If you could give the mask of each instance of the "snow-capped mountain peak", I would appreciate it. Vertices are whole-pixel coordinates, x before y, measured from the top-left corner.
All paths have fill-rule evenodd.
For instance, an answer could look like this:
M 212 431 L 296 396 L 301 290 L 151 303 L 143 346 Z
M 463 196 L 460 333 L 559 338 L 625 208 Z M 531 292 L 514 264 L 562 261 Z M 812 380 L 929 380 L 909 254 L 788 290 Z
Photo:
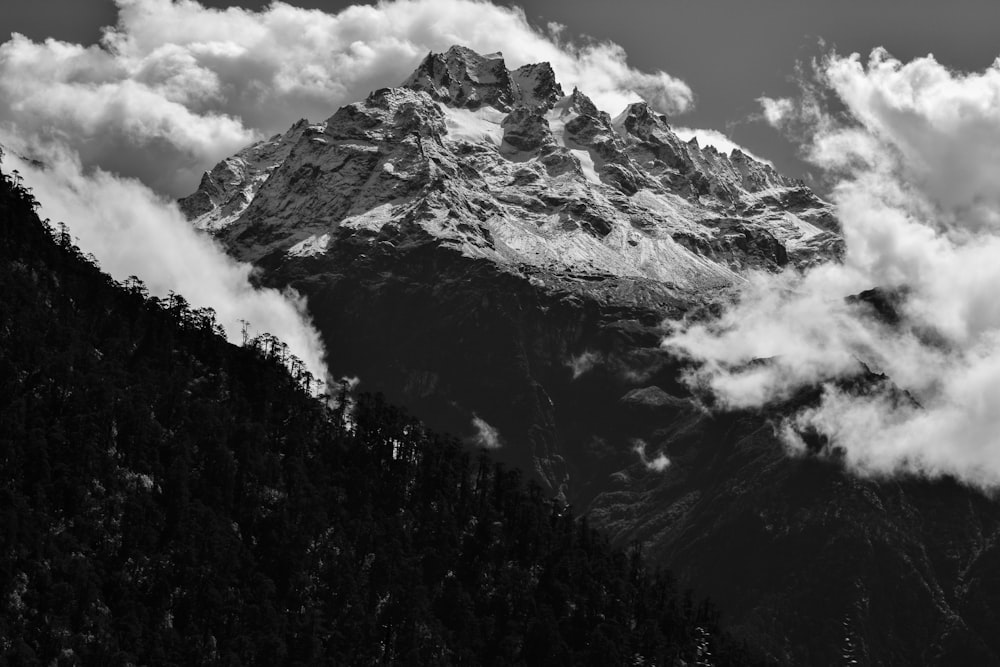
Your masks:
M 234 254 L 249 261 L 290 261 L 324 254 L 338 239 L 362 229 L 400 243 L 428 240 L 556 286 L 566 284 L 566 275 L 652 281 L 669 290 L 697 290 L 733 284 L 746 269 L 774 270 L 790 263 L 804 265 L 836 255 L 840 244 L 830 207 L 804 187 L 737 150 L 728 155 L 679 139 L 665 118 L 643 103 L 632 104 L 613 120 L 577 88 L 566 96 L 548 62 L 509 70 L 500 54 L 481 55 L 461 45 L 440 54 L 430 53 L 400 87 L 376 90 L 363 101 L 344 106 L 322 124 L 296 123 L 288 132 L 244 149 L 206 174 L 197 192 L 180 203 L 196 225 L 217 235 Z
M 426 92 L 435 100 L 454 107 L 475 109 L 487 105 L 499 110 L 508 111 L 519 105 L 530 107 L 549 107 L 564 94 L 549 63 L 530 64 L 512 71 L 508 70 L 501 53 L 481 55 L 466 47 L 455 45 L 443 54 L 430 53 L 400 86 Z

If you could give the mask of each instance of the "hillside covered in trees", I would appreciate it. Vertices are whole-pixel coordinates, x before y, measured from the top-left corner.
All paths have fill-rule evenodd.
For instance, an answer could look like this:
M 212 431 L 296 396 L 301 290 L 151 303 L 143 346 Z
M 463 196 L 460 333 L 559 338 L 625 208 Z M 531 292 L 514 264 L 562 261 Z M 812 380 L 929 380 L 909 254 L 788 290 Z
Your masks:
M 618 553 L 586 522 L 483 454 L 476 456 L 373 396 L 344 397 L 335 409 L 310 395 L 313 382 L 273 339 L 259 338 L 240 348 L 225 342 L 210 310 L 191 310 L 181 296 L 150 297 L 136 278 L 119 285 L 76 249 L 64 227 L 56 231 L 36 217 L 37 202 L 14 176 L 3 175 L 0 185 L 0 664 L 320 664 L 495 665 L 746 664 L 748 653 L 721 635 L 713 607 L 678 592 L 669 573 L 647 570 L 637 549 Z

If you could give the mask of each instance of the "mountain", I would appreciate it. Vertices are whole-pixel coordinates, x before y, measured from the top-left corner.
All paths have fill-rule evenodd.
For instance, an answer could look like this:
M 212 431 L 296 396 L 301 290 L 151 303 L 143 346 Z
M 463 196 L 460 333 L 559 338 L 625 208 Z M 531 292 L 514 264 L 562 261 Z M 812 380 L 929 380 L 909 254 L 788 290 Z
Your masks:
M 311 298 L 313 314 L 335 355 L 330 367 L 401 395 L 434 421 L 440 411 L 456 413 L 441 425 L 455 432 L 468 431 L 476 414 L 508 438 L 530 442 L 536 454 L 516 462 L 536 470 L 551 489 L 562 489 L 570 472 L 557 459 L 563 448 L 545 375 L 568 376 L 573 357 L 588 352 L 576 333 L 527 330 L 564 325 L 566 317 L 537 317 L 548 308 L 565 309 L 576 327 L 604 327 L 602 323 L 657 322 L 667 313 L 738 283 L 745 269 L 776 270 L 788 264 L 805 265 L 836 254 L 841 246 L 831 208 L 811 192 L 740 152 L 728 156 L 681 141 L 646 104 L 634 104 L 613 120 L 578 90 L 565 96 L 547 63 L 508 71 L 499 55 L 481 56 L 460 46 L 444 54 L 431 54 L 401 87 L 375 91 L 362 103 L 345 106 L 322 124 L 299 121 L 285 134 L 251 146 L 206 174 L 198 191 L 180 203 L 196 226 L 212 232 L 235 256 L 263 267 L 267 283 L 293 285 Z M 475 329 L 460 348 L 439 344 L 456 326 Z M 526 364 L 500 371 L 475 368 L 496 359 L 504 367 L 521 356 Z M 503 415 L 497 396 L 511 397 L 513 413 Z M 372 298 L 407 301 L 369 309 Z M 546 341 L 556 349 L 527 350 Z M 381 322 L 342 322 L 373 317 Z
M 240 258 L 271 265 L 328 255 L 342 239 L 369 235 L 395 245 L 419 244 L 426 238 L 469 259 L 485 260 L 513 276 L 553 281 L 553 287 L 571 289 L 582 281 L 636 281 L 654 284 L 657 292 L 713 289 L 734 283 L 747 268 L 774 269 L 788 264 L 805 265 L 836 252 L 838 240 L 831 208 L 802 185 L 778 175 L 773 168 L 736 151 L 729 156 L 680 140 L 663 118 L 639 102 L 612 120 L 577 89 L 565 96 L 548 64 L 530 65 L 508 72 L 500 55 L 482 56 L 458 46 L 443 55 L 431 54 L 401 87 L 375 91 L 363 102 L 345 107 L 321 124 L 299 121 L 285 134 L 251 146 L 206 174 L 197 192 L 180 203 L 198 227 L 212 231 Z
M 319 123 L 297 122 L 288 132 L 247 148 L 216 166 L 180 205 L 195 225 L 211 233 L 236 257 L 256 264 L 262 283 L 301 291 L 328 347 L 331 373 L 358 377 L 430 423 L 527 470 L 549 492 L 582 511 L 620 547 L 636 541 L 687 584 L 719 601 L 727 627 L 779 664 L 1000 664 L 1000 642 L 992 630 L 1000 601 L 1000 504 L 953 481 L 857 479 L 832 456 L 789 457 L 775 430 L 782 416 L 819 398 L 812 390 L 758 412 L 707 411 L 680 379 L 685 364 L 659 346 L 670 320 L 709 316 L 752 271 L 774 271 L 838 260 L 844 248 L 832 207 L 806 187 L 739 151 L 728 154 L 680 140 L 665 118 L 639 102 L 612 119 L 581 91 L 563 91 L 548 63 L 508 69 L 501 56 L 454 47 L 444 54 L 430 54 L 401 86 L 376 91 Z M 888 379 L 868 373 L 852 383 L 858 393 Z
M 287 353 L 273 337 L 262 335 L 242 348 L 224 342 L 210 310 L 191 310 L 180 295 L 151 298 L 135 276 L 119 285 L 81 254 L 65 229 L 52 230 L 38 219 L 31 194 L 0 172 L 0 531 L 0 665 L 244 664 L 289 665 L 472 665 L 755 664 L 745 649 L 719 631 L 713 606 L 678 590 L 673 576 L 660 568 L 648 568 L 638 549 L 616 550 L 585 521 L 485 454 L 473 457 L 452 439 L 438 435 L 376 396 L 343 394 L 333 410 L 309 394 L 310 378 L 287 371 Z

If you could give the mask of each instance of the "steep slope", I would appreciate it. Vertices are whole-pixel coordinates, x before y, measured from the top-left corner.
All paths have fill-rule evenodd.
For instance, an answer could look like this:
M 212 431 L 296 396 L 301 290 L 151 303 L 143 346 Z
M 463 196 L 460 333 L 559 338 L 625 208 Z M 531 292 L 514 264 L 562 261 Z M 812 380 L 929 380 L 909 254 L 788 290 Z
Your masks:
M 998 504 L 977 492 L 949 483 L 859 481 L 829 458 L 789 458 L 773 427 L 788 405 L 763 413 L 707 413 L 678 379 L 683 367 L 658 347 L 668 321 L 708 313 L 749 270 L 771 271 L 837 259 L 842 249 L 831 208 L 806 188 L 739 152 L 727 155 L 679 139 L 663 117 L 636 103 L 612 119 L 577 89 L 565 95 L 546 63 L 509 71 L 498 54 L 483 56 L 457 46 L 444 54 L 431 54 L 402 87 L 375 91 L 365 101 L 342 108 L 321 124 L 298 124 L 277 143 L 290 146 L 286 158 L 262 160 L 267 143 L 246 149 L 247 171 L 217 185 L 216 204 L 194 209 L 208 189 L 182 201 L 196 224 L 212 232 L 234 255 L 257 263 L 267 285 L 291 285 L 304 294 L 330 351 L 330 368 L 382 390 L 436 426 L 464 435 L 467 442 L 495 447 L 497 456 L 533 471 L 546 490 L 587 511 L 623 545 L 638 539 L 687 583 L 713 591 L 735 631 L 786 664 L 998 664 L 1000 645 L 988 629 L 996 615 Z M 260 183 L 248 204 L 241 193 Z M 879 378 L 861 377 L 858 391 Z
M 261 346 L 233 347 L 217 334 L 210 312 L 187 310 L 181 297 L 149 298 L 136 278 L 120 286 L 81 256 L 66 234 L 51 234 L 35 216 L 33 199 L 0 172 L 0 663 L 7 665 L 65 664 L 470 665 L 688 664 L 708 660 L 721 664 L 748 664 L 746 652 L 718 632 L 713 607 L 681 595 L 667 572 L 646 572 L 640 553 L 615 551 L 586 524 L 483 454 L 475 461 L 457 445 L 376 398 L 357 396 L 350 412 L 329 410 L 302 390 L 307 378 L 294 378 Z

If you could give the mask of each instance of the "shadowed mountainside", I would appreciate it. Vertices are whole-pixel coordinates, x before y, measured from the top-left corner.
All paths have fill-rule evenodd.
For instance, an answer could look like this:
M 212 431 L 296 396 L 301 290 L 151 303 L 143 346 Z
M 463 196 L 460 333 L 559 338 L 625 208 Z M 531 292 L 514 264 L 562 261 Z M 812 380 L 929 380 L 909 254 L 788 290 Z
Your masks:
M 307 394 L 310 378 L 286 371 L 280 344 L 264 336 L 246 347 L 234 347 L 219 336 L 211 311 L 189 309 L 180 295 L 150 298 L 137 278 L 118 285 L 75 249 L 65 228 L 55 232 L 37 219 L 33 197 L 7 175 L 0 175 L 0 663 L 7 665 L 66 664 L 359 664 L 690 664 L 705 659 L 722 664 L 751 664 L 746 651 L 720 633 L 712 606 L 679 593 L 670 573 L 646 569 L 638 550 L 616 551 L 584 520 L 484 454 L 474 459 L 455 440 L 437 435 L 377 397 L 343 395 L 336 410 Z

